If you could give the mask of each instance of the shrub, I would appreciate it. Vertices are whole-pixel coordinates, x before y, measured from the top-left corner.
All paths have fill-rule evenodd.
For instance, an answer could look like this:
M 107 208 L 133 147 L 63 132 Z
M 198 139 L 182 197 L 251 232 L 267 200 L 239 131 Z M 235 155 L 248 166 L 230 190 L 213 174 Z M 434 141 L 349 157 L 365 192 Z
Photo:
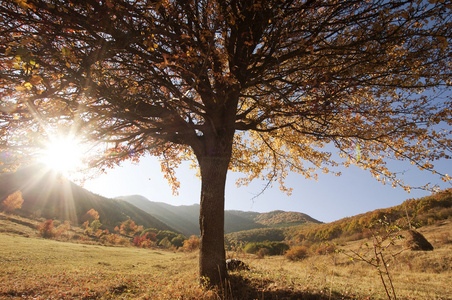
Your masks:
M 309 252 L 307 247 L 303 246 L 294 246 L 296 247 L 292 247 L 285 253 L 285 257 L 290 260 L 292 261 L 296 261 L 301 260 L 307 257 Z
M 150 248 L 154 246 L 157 239 L 156 238 L 156 234 L 152 232 L 146 232 L 145 234 L 137 236 L 134 237 L 133 242 L 132 242 L 134 246 L 144 248 Z
M 186 237 L 181 234 L 179 234 L 179 235 L 175 237 L 172 239 L 171 240 L 171 244 L 178 248 L 182 247 L 184 242 L 185 239 L 186 241 Z
M 172 245 L 168 238 L 169 237 L 165 237 L 165 238 L 161 240 L 158 244 L 160 247 L 168 249 L 171 248 Z
M 258 252 L 257 251 L 258 258 L 263 258 L 268 255 L 269 255 L 270 252 L 269 249 L 265 248 L 260 248 Z
M 70 222 L 66 220 L 63 224 L 61 224 L 55 229 L 56 231 L 55 236 L 64 238 L 69 239 L 70 237 L 70 231 L 71 227 Z M 54 224 L 55 226 L 55 221 Z
M 319 255 L 325 255 L 330 254 L 335 252 L 336 248 L 334 245 L 325 245 L 316 249 L 315 253 Z
M 117 245 L 129 245 L 129 240 L 120 236 L 116 234 L 107 234 L 101 236 L 100 241 L 106 244 Z
M 199 249 L 200 245 L 200 240 L 197 236 L 193 235 L 188 238 L 190 239 L 184 241 L 182 247 L 184 251 L 191 252 L 196 250 Z
M 45 238 L 51 238 L 55 236 L 53 221 L 53 220 L 50 219 L 42 223 L 38 226 L 38 230 L 40 235 Z
M 256 242 L 249 243 L 245 246 L 244 251 L 247 253 L 257 254 L 260 249 L 264 248 L 268 250 L 268 255 L 282 255 L 289 249 L 288 245 L 282 242 L 275 242 L 265 241 L 267 242 L 258 243 L 254 243 Z

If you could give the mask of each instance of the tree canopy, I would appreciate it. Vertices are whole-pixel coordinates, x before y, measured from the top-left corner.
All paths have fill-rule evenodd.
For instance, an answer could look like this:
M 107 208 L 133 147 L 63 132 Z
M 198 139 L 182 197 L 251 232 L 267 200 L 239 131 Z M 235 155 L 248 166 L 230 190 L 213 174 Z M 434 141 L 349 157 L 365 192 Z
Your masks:
M 246 183 L 256 178 L 278 181 L 285 192 L 284 179 L 289 172 L 298 172 L 311 179 L 318 171 L 329 172 L 333 166 L 355 164 L 370 171 L 376 178 L 409 189 L 386 165 L 388 159 L 408 160 L 420 169 L 435 172 L 434 162 L 449 155 L 451 148 L 451 62 L 452 6 L 445 1 L 415 1 L 227 0 L 223 1 L 191 0 L 99 0 L 76 1 L 58 0 L 1 0 L 0 13 L 0 134 L 0 148 L 3 152 L 3 163 L 14 163 L 56 132 L 66 131 L 103 145 L 102 154 L 91 159 L 90 167 L 112 166 L 124 159 L 137 159 L 142 155 L 152 154 L 161 158 L 163 171 L 174 187 L 179 186 L 173 170 L 182 159 L 193 159 L 199 167 L 202 180 L 201 197 L 201 274 L 216 283 L 225 274 L 222 230 L 224 219 L 224 183 L 228 169 L 248 174 L 241 183 Z M 335 146 L 340 155 L 339 159 L 333 154 L 328 146 Z M 439 174 L 445 180 L 451 180 L 447 174 Z

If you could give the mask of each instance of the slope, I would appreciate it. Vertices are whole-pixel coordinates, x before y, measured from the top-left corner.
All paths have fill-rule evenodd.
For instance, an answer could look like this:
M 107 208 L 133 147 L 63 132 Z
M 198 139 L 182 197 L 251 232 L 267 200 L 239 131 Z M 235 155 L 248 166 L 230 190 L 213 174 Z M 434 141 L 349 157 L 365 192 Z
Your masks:
M 24 202 L 21 209 L 17 212 L 23 215 L 31 215 L 39 217 L 63 220 L 68 220 L 73 224 L 80 224 L 83 216 L 89 209 L 95 209 L 99 214 L 101 222 L 106 229 L 112 230 L 130 217 L 137 225 L 141 225 L 146 228 L 155 228 L 161 230 L 168 230 L 175 231 L 174 229 L 161 221 L 133 205 L 118 199 L 109 199 L 92 193 L 69 181 L 55 172 L 45 168 L 40 165 L 33 165 L 19 169 L 14 173 L 8 173 L 0 174 L 0 200 L 2 200 L 10 194 L 18 190 L 22 192 Z
M 236 232 L 257 229 L 263 229 L 269 227 L 281 227 L 312 223 L 318 224 L 320 222 L 303 213 L 278 211 L 268 212 L 270 213 L 247 212 L 232 210 L 225 210 L 225 234 Z M 160 202 L 154 202 L 140 195 L 134 195 L 130 196 L 122 196 L 117 198 L 128 202 L 156 217 L 170 226 L 178 230 L 186 235 L 199 235 L 199 205 L 197 204 L 186 206 L 174 206 Z

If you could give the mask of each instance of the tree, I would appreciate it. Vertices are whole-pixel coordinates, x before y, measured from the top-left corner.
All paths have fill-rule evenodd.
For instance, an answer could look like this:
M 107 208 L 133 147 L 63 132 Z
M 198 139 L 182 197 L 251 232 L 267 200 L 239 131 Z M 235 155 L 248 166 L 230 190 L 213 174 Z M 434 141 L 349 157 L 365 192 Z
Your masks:
M 239 183 L 244 185 L 255 178 L 267 179 L 270 186 L 276 180 L 283 191 L 290 192 L 283 182 L 289 172 L 297 172 L 314 179 L 317 171 L 334 172 L 331 167 L 354 164 L 371 172 L 378 180 L 409 189 L 409 185 L 386 166 L 387 159 L 407 160 L 420 169 L 434 172 L 434 161 L 449 157 L 451 114 L 450 90 L 451 36 L 451 8 L 447 1 L 394 1 L 232 0 L 218 1 L 196 0 L 186 1 L 164 0 L 118 1 L 0 0 L 0 52 L 2 108 L 0 118 L 0 142 L 6 157 L 1 161 L 8 166 L 23 160 L 50 135 L 67 131 L 104 145 L 95 149 L 103 154 L 90 160 L 90 168 L 112 167 L 125 159 L 138 160 L 141 155 L 154 155 L 160 157 L 165 175 L 174 188 L 178 187 L 174 169 L 183 159 L 190 159 L 197 165 L 201 177 L 200 218 L 201 237 L 200 256 L 200 277 L 219 287 L 226 276 L 224 242 L 224 189 L 228 170 L 244 172 L 247 176 Z M 338 150 L 339 159 L 330 152 L 333 146 Z M 446 181 L 451 179 L 447 174 L 438 174 Z
M 3 210 L 7 212 L 11 212 L 22 207 L 22 203 L 24 202 L 21 191 L 16 191 L 8 196 L 5 200 L 4 199 L 1 206 Z
M 82 217 L 82 221 L 88 221 L 89 223 L 95 221 L 95 220 L 99 220 L 99 214 L 96 210 L 92 209 L 91 209 L 86 212 L 86 214 Z
M 128 219 L 121 224 L 120 229 L 120 233 L 127 236 L 131 236 L 137 232 L 138 228 L 138 227 L 133 220 L 129 219 Z
M 45 238 L 51 238 L 55 236 L 53 220 L 51 219 L 41 223 L 38 227 L 38 230 L 41 236 Z

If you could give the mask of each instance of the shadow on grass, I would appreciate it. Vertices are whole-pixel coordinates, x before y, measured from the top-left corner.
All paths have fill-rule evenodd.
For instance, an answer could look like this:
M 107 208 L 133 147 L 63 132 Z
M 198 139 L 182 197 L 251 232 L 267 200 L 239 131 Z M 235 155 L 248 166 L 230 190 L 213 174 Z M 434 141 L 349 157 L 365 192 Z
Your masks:
M 304 291 L 296 290 L 291 287 L 278 287 L 273 281 L 262 279 L 251 280 L 243 277 L 239 274 L 229 274 L 229 283 L 224 295 L 223 299 L 230 300 L 234 300 L 263 299 L 267 300 L 271 299 L 286 300 L 298 299 L 307 300 L 325 300 L 330 299 L 334 300 L 339 299 L 350 299 L 352 298 L 334 292 L 330 294 L 330 292 L 321 293 L 317 293 L 310 291 Z

